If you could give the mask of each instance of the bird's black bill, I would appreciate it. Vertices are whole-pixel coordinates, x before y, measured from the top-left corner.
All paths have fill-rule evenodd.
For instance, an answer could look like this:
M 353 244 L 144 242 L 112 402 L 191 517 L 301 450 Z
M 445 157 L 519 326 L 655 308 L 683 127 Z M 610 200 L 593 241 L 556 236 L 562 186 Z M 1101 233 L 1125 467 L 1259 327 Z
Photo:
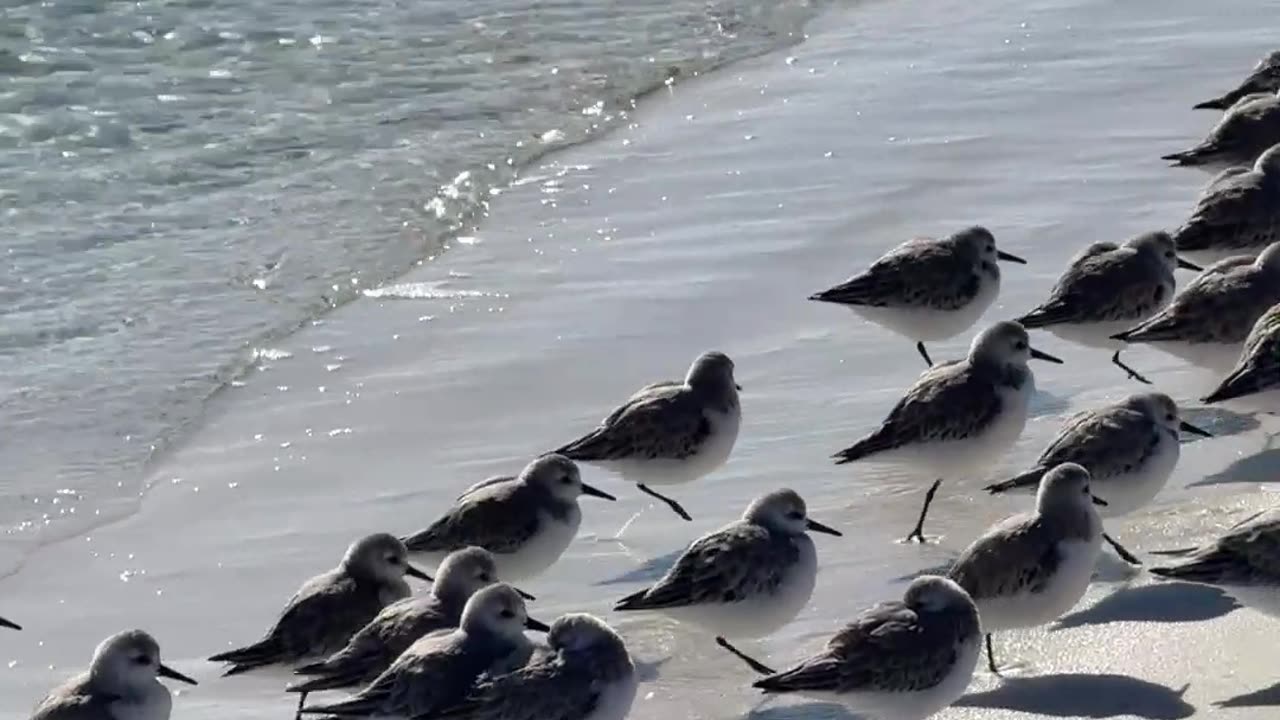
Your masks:
M 1199 272 L 1203 270 L 1203 268 L 1180 257 L 1177 259 L 1177 267 L 1183 269 Z
M 0 618 L 0 627 L 10 628 L 16 630 L 22 630 L 21 626 L 13 622 L 3 618 Z
M 1096 496 L 1090 495 L 1093 504 L 1099 506 L 1105 507 L 1109 505 L 1108 502 Z
M 616 497 L 612 495 L 584 483 L 582 485 L 582 494 L 612 501 L 616 501 Z
M 174 670 L 163 664 L 160 664 L 157 673 L 159 676 L 171 679 L 192 685 L 199 685 L 195 680 L 181 673 Z
M 1030 348 L 1030 357 L 1034 359 L 1050 362 L 1057 364 L 1063 364 L 1063 361 L 1059 358 L 1034 348 Z
M 513 588 L 522 598 L 528 601 L 535 601 L 536 597 L 533 595 L 522 590 L 518 588 Z
M 543 632 L 547 632 L 550 630 L 550 626 L 531 617 L 526 618 L 525 627 L 528 629 Z
M 997 259 L 1001 261 L 1011 262 L 1019 264 L 1027 264 L 1025 259 L 1003 251 L 997 250 Z
M 842 536 L 842 532 L 811 519 L 807 519 L 807 529 L 811 531 L 822 533 L 835 536 Z
M 406 565 L 406 574 L 414 578 L 428 582 L 432 582 L 434 581 L 432 577 L 421 570 L 411 565 Z
M 1185 432 L 1203 437 L 1214 437 L 1211 433 L 1185 421 L 1181 421 L 1179 425 L 1179 429 L 1184 432 Z

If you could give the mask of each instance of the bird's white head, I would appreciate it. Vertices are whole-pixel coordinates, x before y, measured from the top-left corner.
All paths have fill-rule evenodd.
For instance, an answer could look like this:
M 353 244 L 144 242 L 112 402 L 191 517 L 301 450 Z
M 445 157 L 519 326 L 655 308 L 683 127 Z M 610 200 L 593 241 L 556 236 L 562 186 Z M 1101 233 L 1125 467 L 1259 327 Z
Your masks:
M 483 548 L 471 546 L 455 551 L 446 556 L 437 569 L 432 589 L 433 594 L 442 597 L 459 597 L 465 599 L 469 598 L 481 589 L 498 581 L 496 566 L 492 554 Z
M 1162 231 L 1155 231 L 1140 234 L 1126 241 L 1124 245 L 1147 257 L 1154 259 L 1167 267 L 1170 273 L 1179 267 L 1190 270 L 1198 270 L 1202 269 L 1178 257 L 1174 240 L 1168 232 Z
M 1210 433 L 1182 419 L 1178 405 L 1169 395 L 1157 392 L 1148 392 L 1131 395 L 1123 401 L 1123 405 L 1141 413 L 1176 438 L 1179 432 L 1184 431 L 1204 437 L 1211 437 Z
M 552 623 L 548 636 L 548 643 L 555 650 L 569 653 L 586 652 L 616 644 L 622 646 L 622 639 L 608 624 L 596 617 L 585 613 L 571 613 L 560 617 Z
M 808 518 L 806 504 L 799 494 L 790 489 L 780 489 L 757 498 L 748 507 L 744 513 L 743 520 L 786 535 L 796 536 L 804 534 L 811 530 L 838 536 L 842 534 L 827 526 Z
M 740 388 L 735 381 L 734 374 L 735 367 L 733 361 L 724 353 L 717 351 L 706 351 L 694 360 L 687 373 L 685 383 L 691 387 L 716 396 L 734 396 Z
M 539 621 L 529 618 L 525 603 L 518 590 L 506 583 L 497 583 L 478 590 L 467 602 L 461 618 L 460 627 L 466 632 L 484 632 L 498 637 L 515 639 L 523 636 L 525 629 L 532 629 L 545 631 L 549 628 Z
M 998 261 L 1025 264 L 1025 260 L 1017 256 L 999 250 L 993 235 L 989 230 L 981 226 L 971 226 L 953 234 L 946 240 L 957 245 L 965 257 L 973 258 L 975 271 L 998 279 L 1000 275 Z
M 1042 476 L 1037 493 L 1037 511 L 1043 514 L 1055 512 L 1066 509 L 1085 509 L 1090 513 L 1095 513 L 1094 504 L 1106 504 L 1091 494 L 1091 476 L 1085 468 L 1075 463 L 1063 463 L 1051 469 Z
M 931 612 L 937 612 L 973 606 L 973 601 L 968 593 L 956 583 L 948 578 L 932 575 L 924 575 L 913 579 L 904 594 L 903 601 L 909 608 Z
M 1270 177 L 1277 177 L 1277 173 L 1280 173 L 1280 143 L 1272 146 L 1264 152 L 1255 160 L 1254 169 L 1257 172 L 1262 173 Z
M 1035 349 L 1031 346 L 1028 333 L 1020 324 L 1012 321 L 1000 321 L 989 327 L 975 337 L 971 345 L 969 355 L 970 360 L 993 363 L 1003 367 L 1008 366 L 1025 368 L 1029 360 L 1033 358 L 1061 364 L 1062 360 Z
M 371 580 L 380 583 L 401 583 L 406 574 L 422 580 L 430 580 L 429 576 L 409 564 L 407 549 L 402 541 L 393 535 L 385 533 L 376 533 L 364 537 L 351 544 L 344 555 L 341 567 L 355 577 Z
M 197 684 L 194 680 L 164 665 L 161 660 L 159 646 L 154 638 L 142 630 L 129 630 L 109 637 L 98 645 L 94 653 L 89 672 L 91 681 L 95 686 L 108 693 L 129 697 L 144 697 L 160 676 L 193 685 Z
M 582 480 L 579 468 L 573 461 L 559 454 L 551 453 L 536 458 L 525 467 L 518 478 L 527 485 L 539 488 L 562 502 L 576 502 L 581 495 L 587 495 L 615 501 L 615 497 L 586 484 Z
M 1280 241 L 1269 245 L 1259 254 L 1254 263 L 1256 267 L 1270 273 L 1275 273 L 1280 272 Z

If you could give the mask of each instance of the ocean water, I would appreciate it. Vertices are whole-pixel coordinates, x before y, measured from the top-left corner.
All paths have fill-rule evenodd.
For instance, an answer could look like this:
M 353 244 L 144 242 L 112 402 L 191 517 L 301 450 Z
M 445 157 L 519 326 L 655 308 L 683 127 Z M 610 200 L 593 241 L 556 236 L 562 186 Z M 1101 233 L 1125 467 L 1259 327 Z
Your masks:
M 449 250 L 399 276 L 357 285 L 358 298 L 292 332 L 243 349 L 270 349 L 205 405 L 198 423 L 142 470 L 143 498 L 91 531 L 22 551 L 22 564 L 0 583 L 0 614 L 27 627 L 0 637 L 0 716 L 20 717 L 51 686 L 83 665 L 97 640 L 124 627 L 146 627 L 159 638 L 166 662 L 201 680 L 198 688 L 178 688 L 174 717 L 278 720 L 293 712 L 284 669 L 225 679 L 204 657 L 259 636 L 301 581 L 332 566 L 351 539 L 376 529 L 406 534 L 427 525 L 463 488 L 577 436 L 643 383 L 680 376 L 696 353 L 716 347 L 736 359 L 744 406 L 743 433 L 726 467 L 695 484 L 669 489 L 695 517 L 689 524 L 593 467 L 584 478 L 619 496 L 618 503 L 584 500 L 582 532 L 557 565 L 527 584 L 540 619 L 571 611 L 597 612 L 619 628 L 646 671 L 632 718 L 849 720 L 833 706 L 761 703 L 746 670 L 699 631 L 653 616 L 612 613 L 609 608 L 697 535 L 730 521 L 759 493 L 789 485 L 806 497 L 813 516 L 846 534 L 817 538 L 821 571 L 812 602 L 790 626 L 744 649 L 777 666 L 804 657 L 864 605 L 901 594 L 904 577 L 944 565 L 986 525 L 1029 506 L 1026 495 L 990 498 L 979 487 L 1032 461 L 1068 414 L 1140 389 L 1101 354 L 1041 335 L 1035 341 L 1067 364 L 1035 366 L 1038 390 L 1023 438 L 981 478 L 947 478 L 927 529 L 935 542 L 923 547 L 896 542 L 910 529 L 929 479 L 888 466 L 833 466 L 828 455 L 872 428 L 923 367 L 911 344 L 835 308 L 804 300 L 906 238 L 981 223 L 1029 265 L 1006 268 L 1001 296 L 985 320 L 1011 316 L 1035 305 L 1078 247 L 1179 223 L 1208 175 L 1164 166 L 1158 156 L 1195 141 L 1217 118 L 1189 107 L 1229 86 L 1272 46 L 1279 3 L 1118 3 L 1107 0 L 877 0 L 829 5 L 803 26 L 805 39 L 649 93 L 608 133 L 532 160 Z M 1005 682 L 980 672 L 969 696 L 942 720 L 1017 720 L 1072 717 L 1269 720 L 1274 621 L 1237 608 L 1220 594 L 1163 588 L 1105 559 L 1087 598 L 1062 627 L 1000 634 L 996 647 L 1018 670 Z M 1169 486 L 1151 508 L 1108 525 L 1108 531 L 1137 553 L 1199 542 L 1251 510 L 1274 503 L 1276 456 L 1265 436 L 1268 421 L 1197 409 L 1190 418 L 1218 436 L 1188 444 Z M 1180 401 L 1191 403 L 1211 377 L 1154 351 L 1134 350 L 1126 359 Z M 81 514 L 111 510 L 110 498 L 86 496 L 75 504 Z M 963 354 L 968 337 L 930 347 L 939 360 Z
M 794 41 L 817 0 L 653 2 L 362 0 L 353 3 L 57 0 L 26 2 L 5 2 L 0 30 L 0 375 L 0 447 L 7 469 L 0 481 L 0 525 L 18 538 L 67 536 L 97 518 L 130 512 L 137 502 L 144 465 L 199 418 L 208 399 L 256 363 L 272 361 L 271 342 L 419 261 L 446 251 L 448 239 L 471 231 L 494 197 L 532 160 L 624 121 L 638 95 L 730 61 Z

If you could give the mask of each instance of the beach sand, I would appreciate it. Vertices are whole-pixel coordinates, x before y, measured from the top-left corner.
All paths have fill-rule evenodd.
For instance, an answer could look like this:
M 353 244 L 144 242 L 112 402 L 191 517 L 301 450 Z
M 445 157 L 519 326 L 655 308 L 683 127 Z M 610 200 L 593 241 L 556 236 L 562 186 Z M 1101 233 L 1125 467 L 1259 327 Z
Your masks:
M 1003 266 L 1004 288 L 988 319 L 1015 316 L 1035 304 L 1079 247 L 1179 223 L 1208 175 L 1164 166 L 1158 156 L 1191 144 L 1217 119 L 1190 106 L 1231 86 L 1274 41 L 1275 4 L 1120 3 L 1102 0 L 882 2 L 839 6 L 812 23 L 806 42 L 645 98 L 624 128 L 547 160 L 493 200 L 489 217 L 444 255 L 275 345 L 292 356 L 271 361 L 214 400 L 206 423 L 176 450 L 155 461 L 139 512 L 90 534 L 38 549 L 0 587 L 0 613 L 27 627 L 1 636 L 0 715 L 19 718 L 54 684 L 84 665 L 98 639 L 125 627 L 142 626 L 157 635 L 168 663 L 202 681 L 175 698 L 175 718 L 284 718 L 293 708 L 284 670 L 226 679 L 201 658 L 258 636 L 302 580 L 335 564 L 349 541 L 370 531 L 410 532 L 430 522 L 463 488 L 491 474 L 515 472 L 532 456 L 579 435 L 643 383 L 680 376 L 697 352 L 720 348 L 736 360 L 746 419 L 734 455 L 722 470 L 692 486 L 667 488 L 696 518 L 689 524 L 592 467 L 584 478 L 619 496 L 617 504 L 584 498 L 582 534 L 557 565 L 525 587 L 539 597 L 530 612 L 545 620 L 569 610 L 599 612 L 622 630 L 648 676 L 631 717 L 735 718 L 759 705 L 748 671 L 699 633 L 655 616 L 612 614 L 607 608 L 647 576 L 636 569 L 737 516 L 753 496 L 784 485 L 806 497 L 813 517 L 845 531 L 845 538 L 817 537 L 822 570 L 812 604 L 795 623 L 765 641 L 743 645 L 776 666 L 802 658 L 864 605 L 901 594 L 904 576 L 944 565 L 987 524 L 1030 506 L 1028 495 L 987 498 L 977 477 L 948 479 L 933 509 L 930 546 L 902 545 L 929 479 L 880 465 L 834 467 L 827 456 L 873 427 L 923 367 L 910 343 L 805 296 L 838 282 L 902 239 L 983 224 L 1028 266 Z M 1265 657 L 1277 624 L 1209 590 L 1153 584 L 1107 557 L 1089 596 L 1061 628 L 1000 635 L 996 647 L 1016 669 L 1003 684 L 981 670 L 968 697 L 941 718 L 1114 717 L 1271 719 L 1280 675 Z M 1222 436 L 1185 445 L 1181 466 L 1155 506 L 1107 528 L 1135 552 L 1193 544 L 1274 499 L 1265 491 L 1274 457 L 1256 420 L 1199 410 L 1190 418 Z M 1018 448 L 991 467 L 992 478 L 1032 460 L 1067 413 L 1141 390 L 1099 353 L 1038 333 L 1033 340 L 1068 364 L 1035 366 L 1040 392 Z M 1211 378 L 1157 352 L 1135 350 L 1126 359 L 1180 400 L 1191 401 Z M 754 717 L 845 717 L 834 707 L 773 701 Z M 930 347 L 935 359 L 962 355 L 967 337 Z

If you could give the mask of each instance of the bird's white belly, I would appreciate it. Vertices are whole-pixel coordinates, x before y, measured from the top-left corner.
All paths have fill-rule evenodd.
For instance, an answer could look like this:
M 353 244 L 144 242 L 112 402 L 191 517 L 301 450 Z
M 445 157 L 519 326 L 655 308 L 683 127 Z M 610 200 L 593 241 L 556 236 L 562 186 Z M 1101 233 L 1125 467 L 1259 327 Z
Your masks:
M 791 622 L 808 604 L 816 583 L 817 561 L 814 543 L 801 541 L 798 561 L 791 567 L 774 593 L 755 596 L 736 602 L 666 609 L 662 612 L 678 620 L 698 625 L 716 634 L 731 638 L 757 638 L 769 635 Z
M 1238 600 L 1241 604 L 1266 615 L 1273 617 L 1280 618 L 1280 586 L 1254 586 L 1220 585 L 1223 591 Z
M 1037 627 L 1048 623 L 1060 617 L 1072 608 L 1083 596 L 1091 580 L 1101 545 L 1100 535 L 1091 541 L 1067 541 L 1060 544 L 1062 558 L 1058 568 L 1041 593 L 1025 591 L 1009 596 L 982 599 L 976 602 L 984 631 L 989 633 L 1007 629 Z
M 1119 517 L 1133 512 L 1149 504 L 1163 488 L 1176 466 L 1180 456 L 1180 446 L 1177 440 L 1162 433 L 1158 446 L 1152 456 L 1132 472 L 1122 475 L 1093 477 L 1091 488 L 1094 495 L 1106 501 L 1109 505 L 1096 507 L 1102 517 Z
M 968 304 L 956 309 L 936 309 L 924 307 L 906 308 L 859 306 L 855 305 L 846 306 L 854 313 L 867 320 L 915 341 L 932 341 L 949 339 L 967 331 L 974 325 L 996 298 L 999 292 L 999 280 L 984 279 L 978 293 Z
M 172 699 L 169 691 L 157 682 L 140 701 L 117 701 L 110 704 L 109 709 L 114 720 L 169 720 L 172 706 Z
M 934 477 L 949 478 L 967 477 L 988 473 L 999 460 L 1016 442 L 1025 427 L 1031 397 L 1034 393 L 1034 378 L 1029 374 L 1022 387 L 1001 389 L 1002 411 L 984 431 L 963 439 L 915 443 L 871 456 L 867 460 L 893 462 L 927 471 Z
M 660 458 L 599 462 L 601 466 L 620 475 L 629 482 L 650 485 L 666 485 L 687 483 L 705 476 L 721 467 L 728 459 L 736 442 L 741 422 L 741 408 L 739 404 L 728 412 L 705 411 L 711 426 L 711 432 L 698 450 L 692 455 L 683 459 Z
M 856 713 L 865 714 L 877 720 L 923 720 L 948 707 L 965 694 L 970 683 L 981 653 L 982 634 L 976 633 L 960 649 L 955 662 L 948 674 L 935 686 L 922 690 L 906 692 L 859 692 L 843 694 L 823 693 L 825 700 L 833 700 L 844 704 Z
M 602 690 L 596 706 L 592 713 L 585 720 L 624 720 L 630 712 L 638 687 L 638 683 L 634 671 L 626 677 L 606 685 Z

